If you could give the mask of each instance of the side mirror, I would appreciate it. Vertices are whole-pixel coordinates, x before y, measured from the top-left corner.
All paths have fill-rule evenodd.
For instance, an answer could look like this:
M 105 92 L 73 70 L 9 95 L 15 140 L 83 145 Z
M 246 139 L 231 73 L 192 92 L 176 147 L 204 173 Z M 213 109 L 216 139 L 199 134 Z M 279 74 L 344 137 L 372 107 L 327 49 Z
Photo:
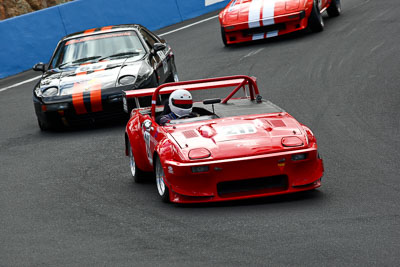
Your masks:
M 154 54 L 155 53 L 158 51 L 164 50 L 167 47 L 166 44 L 162 43 L 154 43 L 154 45 L 152 49 L 152 53 Z
M 35 71 L 40 71 L 45 72 L 46 70 L 46 64 L 45 64 L 41 62 L 36 64 L 35 64 L 32 69 Z
M 212 109 L 214 114 L 215 114 L 214 105 L 214 104 L 221 103 L 221 99 L 219 98 L 215 98 L 213 99 L 209 99 L 203 100 L 203 104 L 206 105 L 212 104 Z
M 207 99 L 203 100 L 203 104 L 205 105 L 212 104 L 216 104 L 221 102 L 221 99 L 219 98 L 216 98 L 212 99 Z

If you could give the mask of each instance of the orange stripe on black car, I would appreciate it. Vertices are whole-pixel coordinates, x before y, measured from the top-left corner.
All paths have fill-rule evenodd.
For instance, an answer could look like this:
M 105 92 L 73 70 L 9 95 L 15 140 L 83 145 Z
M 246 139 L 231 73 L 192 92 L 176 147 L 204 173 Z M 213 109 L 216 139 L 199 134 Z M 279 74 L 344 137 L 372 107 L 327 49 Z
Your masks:
M 95 84 L 90 92 L 91 108 L 92 112 L 95 112 L 102 111 L 102 107 L 101 88 L 101 84 Z
M 83 86 L 80 84 L 79 83 L 75 83 L 73 89 L 72 100 L 74 108 L 75 108 L 76 114 L 83 114 L 87 113 L 86 107 L 85 107 L 83 95 Z
M 87 74 L 87 71 L 82 71 L 84 72 L 80 72 L 76 73 L 76 76 L 85 75 Z
M 112 29 L 113 26 L 105 26 L 107 27 L 103 27 L 102 26 L 101 31 L 109 30 Z
M 94 27 L 93 29 L 89 29 L 84 31 L 84 34 L 91 33 L 95 31 L 96 30 Z

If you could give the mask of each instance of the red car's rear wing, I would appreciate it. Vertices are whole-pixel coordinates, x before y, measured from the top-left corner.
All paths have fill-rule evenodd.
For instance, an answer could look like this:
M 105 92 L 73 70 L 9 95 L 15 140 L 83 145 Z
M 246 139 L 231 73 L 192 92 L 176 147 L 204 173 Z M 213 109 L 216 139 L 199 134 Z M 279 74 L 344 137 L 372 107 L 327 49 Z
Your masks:
M 243 75 L 239 75 L 235 76 L 230 76 L 197 80 L 177 82 L 163 84 L 156 88 L 139 89 L 127 91 L 124 91 L 123 94 L 124 110 L 129 113 L 128 103 L 130 99 L 135 99 L 136 107 L 140 107 L 138 99 L 140 97 L 148 96 L 152 96 L 152 116 L 155 117 L 156 102 L 159 95 L 164 94 L 169 94 L 178 89 L 185 89 L 189 91 L 209 89 L 231 87 L 235 87 L 229 95 L 220 102 L 225 103 L 242 87 L 245 91 L 247 87 L 248 89 L 251 100 L 255 100 L 257 95 L 259 95 L 259 91 L 256 82 L 256 78 Z

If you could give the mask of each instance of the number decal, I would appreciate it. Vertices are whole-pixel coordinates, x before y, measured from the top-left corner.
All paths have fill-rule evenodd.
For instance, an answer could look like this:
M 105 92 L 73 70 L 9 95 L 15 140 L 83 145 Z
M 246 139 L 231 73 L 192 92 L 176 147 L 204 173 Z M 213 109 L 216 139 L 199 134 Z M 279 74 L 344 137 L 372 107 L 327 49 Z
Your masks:
M 218 129 L 218 133 L 227 136 L 237 135 L 250 134 L 256 133 L 256 129 L 254 125 L 250 124 L 240 124 L 242 125 L 238 125 L 226 126 Z

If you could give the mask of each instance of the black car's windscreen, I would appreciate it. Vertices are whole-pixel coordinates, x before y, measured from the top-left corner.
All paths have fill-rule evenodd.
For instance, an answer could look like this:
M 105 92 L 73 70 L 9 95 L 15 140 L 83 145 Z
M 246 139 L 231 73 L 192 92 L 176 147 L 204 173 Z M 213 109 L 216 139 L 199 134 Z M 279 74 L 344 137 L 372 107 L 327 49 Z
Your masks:
M 136 32 L 134 31 L 121 31 L 119 32 L 115 32 L 92 35 L 64 41 L 58 48 L 50 64 L 50 68 L 60 67 L 69 65 L 86 63 L 114 57 L 124 57 L 141 55 L 145 53 L 145 49 Z

